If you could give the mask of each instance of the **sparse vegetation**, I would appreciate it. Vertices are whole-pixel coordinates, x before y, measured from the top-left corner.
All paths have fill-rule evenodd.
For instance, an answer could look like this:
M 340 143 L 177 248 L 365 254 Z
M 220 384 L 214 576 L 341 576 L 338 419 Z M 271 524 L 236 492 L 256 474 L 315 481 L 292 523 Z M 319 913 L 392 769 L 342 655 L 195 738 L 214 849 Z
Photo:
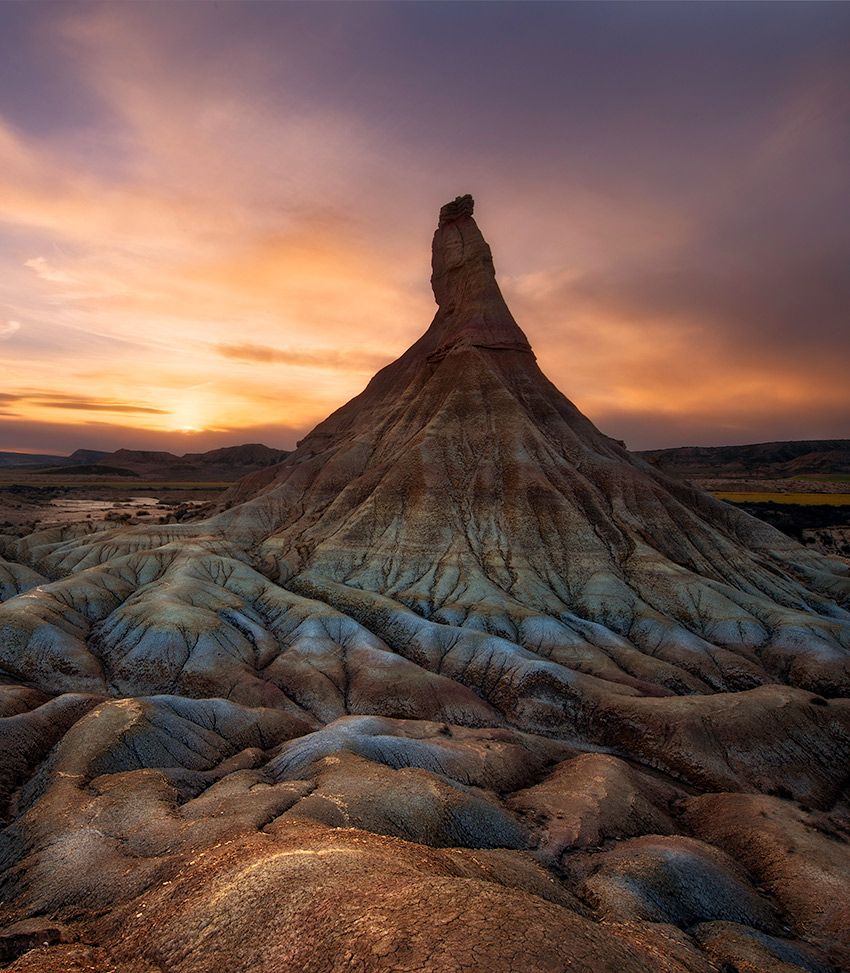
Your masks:
M 850 482 L 850 473 L 828 473 L 824 474 L 808 474 L 797 477 L 799 479 L 815 482 L 832 483 L 839 483 Z
M 826 493 L 780 492 L 754 492 L 712 491 L 714 496 L 720 499 L 738 504 L 753 503 L 771 503 L 787 505 L 811 505 L 839 507 L 850 506 L 850 493 L 838 493 L 830 494 Z

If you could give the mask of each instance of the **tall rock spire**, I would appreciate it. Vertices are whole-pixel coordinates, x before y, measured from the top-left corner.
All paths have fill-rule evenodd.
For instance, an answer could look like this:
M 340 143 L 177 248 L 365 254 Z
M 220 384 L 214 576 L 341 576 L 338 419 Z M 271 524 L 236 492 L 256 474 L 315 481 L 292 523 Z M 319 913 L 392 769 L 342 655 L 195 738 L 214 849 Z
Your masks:
M 473 218 L 474 200 L 469 194 L 458 197 L 441 208 L 438 227 L 432 241 L 432 288 L 439 310 L 433 326 L 439 333 L 439 345 L 429 359 L 439 360 L 455 348 L 469 346 L 531 352 L 528 340 L 512 316 L 497 284 L 491 250 Z
M 850 647 L 850 580 L 846 563 L 824 559 L 764 524 L 645 463 L 599 431 L 545 378 L 503 301 L 467 196 L 444 207 L 434 242 L 434 290 L 440 307 L 429 329 L 357 396 L 313 430 L 281 464 L 246 477 L 222 502 L 232 505 L 204 521 L 139 525 L 65 524 L 22 537 L 0 532 L 0 634 L 0 949 L 16 971 L 106 969 L 217 973 L 233 954 L 252 973 L 350 968 L 366 973 L 593 969 L 599 973 L 705 973 L 717 969 L 850 971 L 847 788 L 850 771 Z M 55 924 L 68 929 L 54 945 L 38 946 Z

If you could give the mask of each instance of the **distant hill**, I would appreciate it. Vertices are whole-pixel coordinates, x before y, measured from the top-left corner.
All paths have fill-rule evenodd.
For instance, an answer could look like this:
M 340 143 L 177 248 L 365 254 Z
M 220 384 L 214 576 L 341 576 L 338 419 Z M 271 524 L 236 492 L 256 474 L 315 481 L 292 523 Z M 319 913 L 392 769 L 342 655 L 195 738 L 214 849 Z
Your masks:
M 144 477 L 162 477 L 179 480 L 236 480 L 249 473 L 255 472 L 279 463 L 289 455 L 288 451 L 276 449 L 260 444 L 244 444 L 236 446 L 221 448 L 201 453 L 189 453 L 179 456 L 166 452 L 121 449 L 102 457 L 97 464 L 123 468 Z
M 75 464 L 89 464 L 96 463 L 100 460 L 109 455 L 108 451 L 85 449 L 77 449 L 67 458 Z
M 169 480 L 214 481 L 234 481 L 249 473 L 257 472 L 280 462 L 290 453 L 260 444 L 252 443 L 217 449 L 201 453 L 190 453 L 180 456 L 164 451 L 120 449 L 111 453 L 80 448 L 69 456 L 0 452 L 0 468 L 7 472 L 17 469 L 31 473 L 118 476 L 131 476 Z
M 50 454 L 31 454 L 4 451 L 0 453 L 0 468 L 17 468 L 22 467 L 70 465 L 70 457 Z
M 791 477 L 810 474 L 850 473 L 850 439 L 832 440 L 789 441 L 732 446 L 704 447 L 691 446 L 638 452 L 638 456 L 664 471 L 687 477 L 714 476 L 743 477 Z
M 65 467 L 96 463 L 104 457 L 110 455 L 105 451 L 80 449 L 68 456 L 55 454 L 35 454 L 6 451 L 0 452 L 0 468 L 47 467 Z
M 82 464 L 37 468 L 37 472 L 41 475 L 62 475 L 66 477 L 70 474 L 77 476 L 100 476 L 119 477 L 138 478 L 139 474 L 129 469 L 101 464 L 88 463 Z M 36 471 L 33 467 L 27 468 Z
M 224 447 L 203 453 L 186 453 L 182 459 L 186 461 L 193 461 L 206 465 L 214 465 L 231 464 L 247 466 L 265 467 L 279 462 L 284 458 L 289 455 L 289 451 L 274 449 L 262 444 L 245 444 L 236 446 Z

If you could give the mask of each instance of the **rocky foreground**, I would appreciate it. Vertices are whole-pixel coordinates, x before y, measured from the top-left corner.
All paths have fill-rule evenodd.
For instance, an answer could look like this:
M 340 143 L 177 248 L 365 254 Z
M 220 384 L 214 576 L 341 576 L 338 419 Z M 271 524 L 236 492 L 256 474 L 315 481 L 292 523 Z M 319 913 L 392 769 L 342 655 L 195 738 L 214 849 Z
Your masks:
M 847 564 L 830 560 L 636 457 L 600 432 L 545 378 L 498 291 L 491 256 L 465 196 L 443 208 L 433 247 L 433 287 L 439 310 L 426 334 L 353 400 L 323 422 L 281 464 L 252 474 L 228 492 L 215 515 L 201 522 L 128 527 L 69 525 L 6 541 L 0 576 L 2 848 L 0 958 L 13 971 L 157 973 L 381 971 L 694 971 L 822 971 L 850 968 L 850 816 L 850 581 Z

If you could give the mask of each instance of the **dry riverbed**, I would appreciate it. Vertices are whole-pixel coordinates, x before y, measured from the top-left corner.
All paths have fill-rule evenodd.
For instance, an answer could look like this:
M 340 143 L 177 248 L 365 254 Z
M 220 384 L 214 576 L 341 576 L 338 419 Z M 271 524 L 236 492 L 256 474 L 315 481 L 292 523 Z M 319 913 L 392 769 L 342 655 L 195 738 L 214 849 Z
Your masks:
M 149 482 L 134 480 L 130 483 L 95 477 L 66 477 L 58 484 L 55 477 L 47 478 L 37 474 L 28 477 L 17 471 L 13 474 L 0 475 L 0 529 L 6 533 L 25 534 L 42 527 L 85 521 L 110 521 L 132 523 L 175 522 L 204 512 L 231 483 L 225 482 L 206 483 L 184 482 Z

